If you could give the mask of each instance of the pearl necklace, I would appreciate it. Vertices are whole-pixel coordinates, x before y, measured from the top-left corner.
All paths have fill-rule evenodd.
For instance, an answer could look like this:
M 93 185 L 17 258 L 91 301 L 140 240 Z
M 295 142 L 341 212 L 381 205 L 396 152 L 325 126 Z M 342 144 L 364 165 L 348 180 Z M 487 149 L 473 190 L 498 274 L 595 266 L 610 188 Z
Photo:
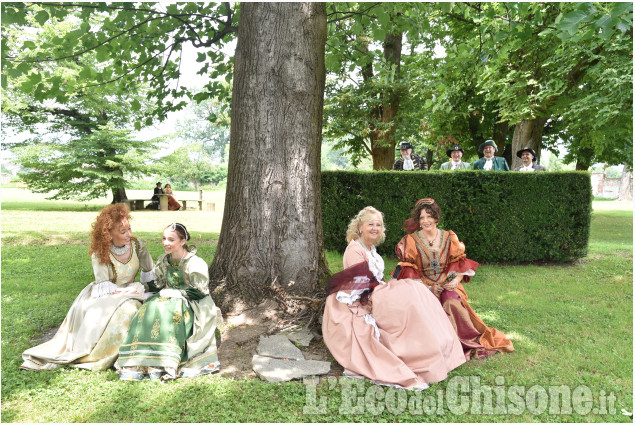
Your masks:
M 114 255 L 119 256 L 120 256 L 128 252 L 131 246 L 130 244 L 127 244 L 120 247 L 116 246 L 115 245 L 111 243 L 110 250 Z

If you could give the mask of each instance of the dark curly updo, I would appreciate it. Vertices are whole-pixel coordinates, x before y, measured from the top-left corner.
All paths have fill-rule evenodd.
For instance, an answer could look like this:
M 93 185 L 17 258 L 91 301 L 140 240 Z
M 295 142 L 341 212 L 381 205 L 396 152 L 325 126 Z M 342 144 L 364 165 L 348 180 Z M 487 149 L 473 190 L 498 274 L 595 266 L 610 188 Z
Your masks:
M 419 229 L 419 220 L 421 215 L 421 211 L 424 210 L 438 223 L 440 222 L 442 216 L 441 211 L 435 200 L 431 198 L 422 198 L 415 203 L 415 206 L 411 213 L 411 217 L 404 222 L 403 227 L 406 232 L 411 233 Z

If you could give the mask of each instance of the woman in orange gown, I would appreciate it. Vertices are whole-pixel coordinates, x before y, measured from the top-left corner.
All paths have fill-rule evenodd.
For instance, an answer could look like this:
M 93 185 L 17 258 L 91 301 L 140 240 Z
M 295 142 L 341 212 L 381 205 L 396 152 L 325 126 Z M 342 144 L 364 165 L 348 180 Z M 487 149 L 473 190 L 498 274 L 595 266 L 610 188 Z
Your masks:
M 512 342 L 499 330 L 487 326 L 468 303 L 468 297 L 462 283 L 467 283 L 475 273 L 479 264 L 466 258 L 464 245 L 453 231 L 439 229 L 437 225 L 441 217 L 441 210 L 432 198 L 423 198 L 416 203 L 410 218 L 404 224 L 404 228 L 410 233 L 402 238 L 395 250 L 400 261 L 393 277 L 400 279 L 418 278 L 431 292 L 437 296 L 449 318 L 462 345 L 466 359 L 483 357 L 498 352 L 510 352 L 514 350 Z
M 173 194 L 170 183 L 166 184 L 164 189 L 164 193 L 169 195 L 168 198 L 168 209 L 171 210 L 178 210 L 182 207 L 181 206 L 172 194 Z

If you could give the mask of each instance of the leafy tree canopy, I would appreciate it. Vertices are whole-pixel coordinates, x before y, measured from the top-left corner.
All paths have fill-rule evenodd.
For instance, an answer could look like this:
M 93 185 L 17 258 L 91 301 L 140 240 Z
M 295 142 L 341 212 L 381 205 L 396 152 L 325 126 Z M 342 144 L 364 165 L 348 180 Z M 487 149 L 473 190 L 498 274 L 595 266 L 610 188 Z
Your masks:
M 69 199 L 88 200 L 105 196 L 115 188 L 124 188 L 128 179 L 150 173 L 152 169 L 146 160 L 158 140 L 143 141 L 133 138 L 127 130 L 116 129 L 111 126 L 102 126 L 87 136 L 63 141 L 56 137 L 48 138 L 39 137 L 13 149 L 19 162 L 26 170 L 18 174 L 31 190 L 42 193 L 53 193 L 49 199 Z
M 432 149 L 440 159 L 445 160 L 445 145 L 455 142 L 465 145 L 466 153 L 474 153 L 481 142 L 497 133 L 509 141 L 515 124 L 523 120 L 542 117 L 561 124 L 546 128 L 545 146 L 554 149 L 554 140 L 570 148 L 572 162 L 578 149 L 588 149 L 594 161 L 624 162 L 632 149 L 632 3 L 458 3 L 333 3 L 330 8 L 326 62 L 330 77 L 328 81 L 325 114 L 327 121 L 325 136 L 339 142 L 337 146 L 346 150 L 356 163 L 369 152 L 367 139 L 372 129 L 386 123 L 370 121 L 367 111 L 382 105 L 384 98 L 395 94 L 400 96 L 399 112 L 393 122 L 396 140 L 409 140 L 420 148 Z M 400 72 L 390 65 L 381 48 L 386 42 L 386 34 L 402 32 L 405 38 Z M 364 78 L 371 70 L 373 79 Z
M 188 103 L 183 98 L 190 92 L 179 83 L 182 45 L 189 42 L 195 47 L 208 48 L 204 53 L 198 53 L 199 74 L 209 74 L 210 80 L 203 91 L 193 97 L 199 101 L 211 96 L 228 97 L 227 87 L 217 77 L 231 78 L 232 62 L 222 52 L 222 47 L 233 39 L 238 17 L 234 7 L 228 3 L 173 3 L 164 8 L 156 3 L 11 3 L 3 2 L 1 6 L 2 28 L 2 88 L 8 88 L 10 79 L 26 77 L 20 88 L 26 92 L 33 91 L 36 101 L 52 100 L 64 104 L 78 94 L 95 87 L 108 85 L 121 94 L 133 91 L 140 83 L 149 86 L 147 97 L 154 101 L 154 107 L 143 120 L 137 119 L 134 126 L 138 130 L 153 123 L 153 117 L 163 120 L 168 112 L 182 109 Z M 36 43 L 35 38 L 41 27 L 50 22 L 75 22 L 80 24 L 70 32 L 53 37 L 42 43 Z M 73 63 L 80 68 L 79 79 L 63 79 L 54 72 L 59 65 Z M 12 31 L 22 33 L 21 44 L 12 43 L 9 35 Z M 134 110 L 141 110 L 140 101 L 132 101 L 130 107 Z

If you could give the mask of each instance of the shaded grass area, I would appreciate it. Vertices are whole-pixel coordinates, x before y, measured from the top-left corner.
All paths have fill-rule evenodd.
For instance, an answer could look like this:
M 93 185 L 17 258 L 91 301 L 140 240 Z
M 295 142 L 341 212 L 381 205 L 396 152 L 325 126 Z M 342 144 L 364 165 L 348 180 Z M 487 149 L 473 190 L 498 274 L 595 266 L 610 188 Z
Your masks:
M 514 342 L 516 352 L 470 362 L 453 371 L 446 380 L 421 393 L 390 390 L 361 381 L 341 380 L 324 380 L 316 387 L 297 382 L 272 384 L 252 379 L 237 381 L 214 375 L 162 384 L 147 382 L 119 382 L 114 371 L 92 372 L 70 369 L 46 372 L 20 371 L 21 352 L 33 345 L 41 333 L 61 322 L 77 294 L 93 278 L 86 245 L 79 243 L 80 233 L 72 237 L 74 244 L 28 245 L 2 243 L 2 422 L 458 422 L 633 422 L 621 410 L 632 412 L 633 402 L 633 322 L 633 266 L 632 211 L 602 211 L 594 213 L 588 257 L 574 263 L 562 265 L 481 266 L 473 280 L 466 287 L 473 307 L 489 325 L 504 331 Z M 546 389 L 564 384 L 572 391 L 585 387 L 591 392 L 592 409 L 587 413 L 578 406 L 568 413 L 555 413 L 551 404 L 540 413 L 535 386 Z M 503 400 L 494 399 L 493 406 L 510 408 L 507 415 L 495 410 L 490 415 L 480 410 L 478 384 L 506 390 Z M 217 234 L 201 232 L 199 254 L 209 263 L 213 257 Z M 156 231 L 136 233 L 147 243 L 154 258 L 162 252 Z M 509 396 L 509 386 L 523 387 L 525 391 L 521 411 Z M 614 395 L 613 413 L 593 412 L 606 397 Z M 328 251 L 327 258 L 333 272 L 341 270 L 341 255 Z M 417 404 L 417 397 L 430 402 L 441 393 L 443 409 Z M 396 258 L 386 258 L 386 275 L 396 266 Z M 391 397 L 414 403 L 402 409 Z M 470 402 L 464 414 L 456 406 L 461 400 Z M 348 406 L 358 406 L 361 412 L 355 413 Z

